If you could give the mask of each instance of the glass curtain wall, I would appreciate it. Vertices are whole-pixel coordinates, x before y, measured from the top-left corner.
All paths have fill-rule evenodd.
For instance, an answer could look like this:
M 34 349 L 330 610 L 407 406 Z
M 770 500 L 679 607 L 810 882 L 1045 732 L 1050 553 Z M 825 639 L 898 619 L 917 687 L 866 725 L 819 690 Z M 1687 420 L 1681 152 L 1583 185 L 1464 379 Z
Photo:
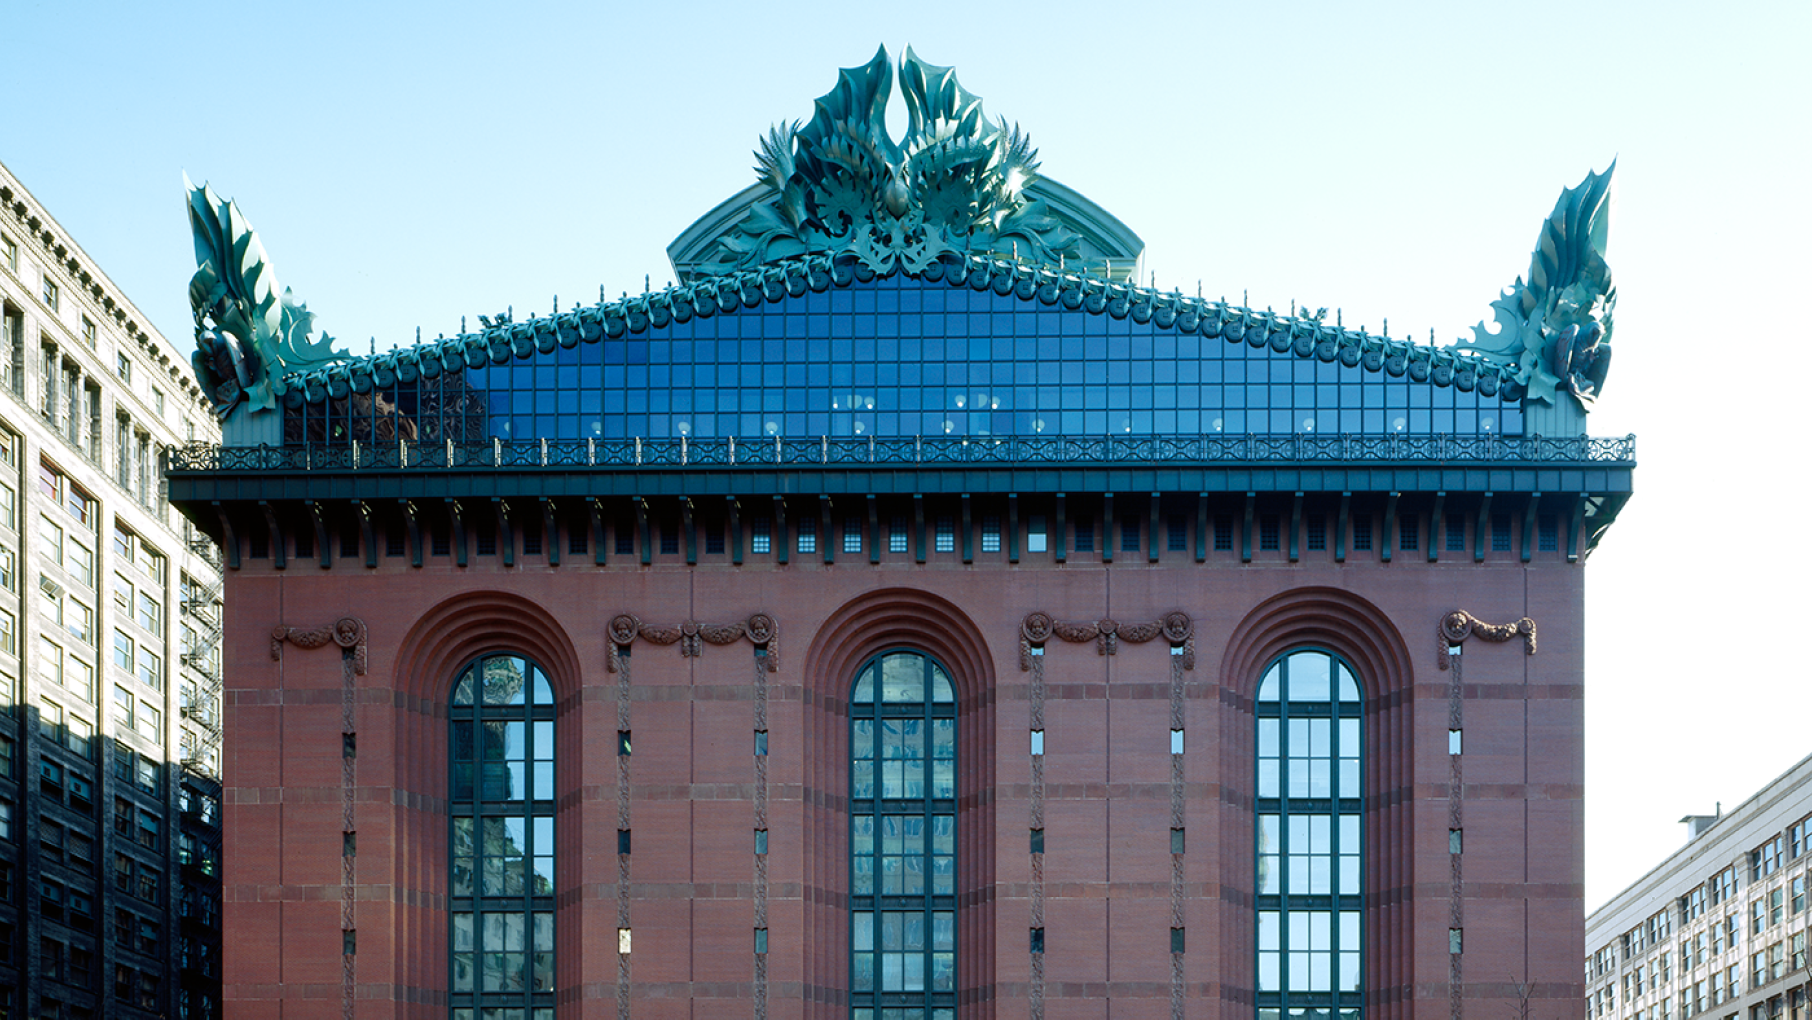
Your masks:
M 485 657 L 466 668 L 456 682 L 450 710 L 451 917 L 451 1020 L 554 1020 L 554 700 L 547 674 L 531 660 L 506 654 Z
M 1322 650 L 1302 650 L 1288 654 L 1268 667 L 1257 696 L 1256 905 L 1257 941 L 1257 1016 L 1261 1020 L 1360 1020 L 1362 1012 L 1363 932 L 1362 734 L 1360 689 L 1348 664 Z
M 851 700 L 851 1020 L 955 1020 L 956 958 L 955 930 L 956 710 L 953 682 L 940 664 L 917 652 L 894 651 L 875 658 L 858 673 Z

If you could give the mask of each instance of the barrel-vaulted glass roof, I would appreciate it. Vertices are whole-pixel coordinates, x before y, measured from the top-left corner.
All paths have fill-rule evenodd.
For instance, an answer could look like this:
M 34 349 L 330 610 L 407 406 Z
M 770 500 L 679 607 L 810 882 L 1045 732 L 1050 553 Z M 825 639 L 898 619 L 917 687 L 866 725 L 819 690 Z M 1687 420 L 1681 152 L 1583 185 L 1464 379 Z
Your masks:
M 1521 404 L 1408 372 L 1343 353 L 1333 342 L 1296 345 L 1297 337 L 1231 319 L 1219 328 L 1168 326 L 969 285 L 959 274 L 937 281 L 896 273 L 757 302 L 644 329 L 527 349 L 522 355 L 413 378 L 284 408 L 287 444 L 406 438 L 429 441 L 710 437 L 987 436 L 1237 433 L 1522 434 Z M 1392 341 L 1397 358 L 1409 346 Z

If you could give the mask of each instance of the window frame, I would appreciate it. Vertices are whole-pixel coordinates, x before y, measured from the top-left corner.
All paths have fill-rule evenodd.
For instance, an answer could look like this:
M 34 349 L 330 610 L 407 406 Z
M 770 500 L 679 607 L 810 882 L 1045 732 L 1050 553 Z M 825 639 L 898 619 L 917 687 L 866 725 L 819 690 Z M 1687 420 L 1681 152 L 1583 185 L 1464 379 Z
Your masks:
M 960 725 L 954 675 L 934 656 L 919 647 L 889 647 L 867 658 L 850 678 L 847 854 L 850 866 L 849 939 L 845 948 L 849 987 L 848 1008 L 852 1017 L 862 1009 L 875 1016 L 883 1008 L 905 1008 L 937 1020 L 955 1016 L 962 963 L 961 946 L 956 940 L 959 911 L 958 900 L 959 759 Z M 886 780 L 880 769 L 887 760 L 880 723 L 891 720 L 923 722 L 920 764 L 923 789 L 919 796 L 886 797 Z M 881 886 L 886 845 L 881 818 L 923 819 L 920 859 L 924 884 L 919 892 L 888 893 Z M 919 914 L 925 940 L 921 955 L 921 988 L 886 990 L 883 931 L 887 913 Z M 923 670 L 920 699 L 888 701 L 881 664 L 895 656 L 916 656 Z M 936 888 L 936 818 L 949 818 L 949 890 L 941 893 Z M 938 740 L 934 723 L 948 721 L 948 797 L 938 796 Z M 858 893 L 858 856 L 869 856 L 872 884 Z M 870 955 L 872 985 L 858 988 L 858 961 L 861 955 Z M 857 948 L 859 914 L 870 918 L 867 930 L 874 933 L 865 951 Z M 949 949 L 936 948 L 939 915 L 948 915 Z M 938 988 L 937 956 L 949 955 L 948 988 Z M 873 753 L 858 758 L 860 723 L 870 722 L 866 744 Z M 869 795 L 857 796 L 862 788 L 861 761 L 873 762 L 874 771 L 867 776 Z M 872 669 L 873 695 L 862 701 L 856 696 Z M 940 675 L 950 686 L 950 698 L 939 700 L 934 689 Z M 873 850 L 873 856 L 857 852 L 864 842 Z M 901 875 L 910 874 L 902 863 Z
M 1363 1018 L 1367 993 L 1365 978 L 1369 948 L 1366 927 L 1368 896 L 1365 881 L 1367 838 L 1365 779 L 1368 759 L 1363 685 L 1360 671 L 1336 651 L 1313 644 L 1291 647 L 1267 663 L 1254 690 L 1253 926 L 1254 1008 L 1260 1015 L 1272 1010 L 1282 1015 L 1299 1008 L 1340 1013 L 1344 1017 Z M 1288 863 L 1295 813 L 1328 817 L 1329 892 L 1295 891 Z M 1328 913 L 1328 990 L 1292 988 L 1290 931 L 1292 912 Z M 1309 653 L 1328 659 L 1328 694 L 1310 701 L 1289 696 L 1290 660 Z M 1329 761 L 1329 796 L 1292 793 L 1289 769 L 1294 762 Z M 1292 754 L 1292 721 L 1329 720 L 1327 754 L 1304 756 Z M 1264 988 L 1264 914 L 1276 914 L 1276 976 L 1271 988 Z M 1341 956 L 1348 951 L 1356 952 L 1356 988 L 1341 989 Z M 1341 914 L 1357 914 L 1357 949 L 1343 945 Z M 1350 756 L 1357 763 L 1350 796 L 1341 795 L 1341 763 Z M 1359 747 L 1353 755 L 1344 754 L 1343 722 L 1353 721 Z M 1274 816 L 1278 843 L 1273 854 L 1266 854 L 1264 817 Z M 1268 855 L 1279 874 L 1267 893 L 1260 870 Z M 1342 858 L 1354 856 L 1353 890 L 1344 889 Z M 1267 720 L 1275 720 L 1274 754 L 1265 754 L 1264 730 Z M 1267 796 L 1263 761 L 1277 762 L 1272 795 Z M 1357 692 L 1353 699 L 1342 696 L 1340 670 L 1349 674 Z M 1279 696 L 1267 699 L 1264 691 L 1275 673 Z M 1343 842 L 1349 837 L 1357 840 L 1356 850 L 1347 854 Z

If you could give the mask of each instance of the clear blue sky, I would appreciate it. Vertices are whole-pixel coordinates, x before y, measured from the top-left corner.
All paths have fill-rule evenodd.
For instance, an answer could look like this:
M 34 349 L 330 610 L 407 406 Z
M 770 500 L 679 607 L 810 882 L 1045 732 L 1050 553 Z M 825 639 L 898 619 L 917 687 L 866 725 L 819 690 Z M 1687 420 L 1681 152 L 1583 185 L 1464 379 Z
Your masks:
M 958 68 L 964 85 L 1032 134 L 1047 173 L 1104 204 L 1144 237 L 1157 282 L 1269 304 L 1342 307 L 1346 321 L 1449 342 L 1487 314 L 1489 300 L 1518 274 L 1559 189 L 1619 158 L 1610 259 L 1620 290 L 1614 367 L 1591 430 L 1640 436 L 1639 493 L 1588 568 L 1588 905 L 1609 897 L 1684 840 L 1677 817 L 1735 803 L 1812 750 L 1812 669 L 1795 636 L 1812 628 L 1805 438 L 1808 255 L 1812 4 L 1338 4 L 649 4 L 271 3 L 107 4 L 6 2 L 0 157 L 169 338 L 189 343 L 186 283 L 194 264 L 180 186 L 183 171 L 237 200 L 260 233 L 280 275 L 355 353 L 457 328 L 462 315 L 569 305 L 668 278 L 665 245 L 695 217 L 752 180 L 750 148 L 773 121 L 810 118 L 812 100 L 883 42 Z

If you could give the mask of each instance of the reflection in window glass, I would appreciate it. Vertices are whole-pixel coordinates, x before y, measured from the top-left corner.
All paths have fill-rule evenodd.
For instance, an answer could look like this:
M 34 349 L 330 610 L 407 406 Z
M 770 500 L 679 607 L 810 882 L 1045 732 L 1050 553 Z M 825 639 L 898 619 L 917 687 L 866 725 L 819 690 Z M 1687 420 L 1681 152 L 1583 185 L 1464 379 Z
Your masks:
M 1291 653 L 1272 665 L 1261 680 L 1257 697 L 1256 862 L 1255 884 L 1258 955 L 1258 1005 L 1260 1016 L 1315 1014 L 1359 1018 L 1362 1001 L 1362 764 L 1361 699 L 1356 679 L 1345 662 L 1322 651 L 1307 650 Z
M 463 368 L 378 389 L 374 399 L 343 398 L 284 410 L 285 443 L 340 443 L 408 433 L 425 442 L 554 439 L 714 439 L 733 436 L 747 444 L 826 436 L 874 438 L 1253 433 L 1521 435 L 1524 427 L 1519 403 L 1240 342 L 1058 306 L 898 274 L 655 327 L 479 368 Z M 406 418 L 409 425 L 378 424 L 377 415 Z
M 451 1003 L 456 1014 L 483 1006 L 486 1016 L 493 1011 L 525 1015 L 524 1010 L 551 1010 L 553 1004 L 554 816 L 554 707 L 550 682 L 539 666 L 521 657 L 502 655 L 483 658 L 467 668 L 455 682 L 450 710 L 450 795 L 451 827 L 449 901 L 452 946 Z
M 851 705 L 850 843 L 851 851 L 851 1016 L 943 1017 L 955 1015 L 956 712 L 953 683 L 942 667 L 921 654 L 901 651 L 884 654 L 861 668 L 854 683 Z

